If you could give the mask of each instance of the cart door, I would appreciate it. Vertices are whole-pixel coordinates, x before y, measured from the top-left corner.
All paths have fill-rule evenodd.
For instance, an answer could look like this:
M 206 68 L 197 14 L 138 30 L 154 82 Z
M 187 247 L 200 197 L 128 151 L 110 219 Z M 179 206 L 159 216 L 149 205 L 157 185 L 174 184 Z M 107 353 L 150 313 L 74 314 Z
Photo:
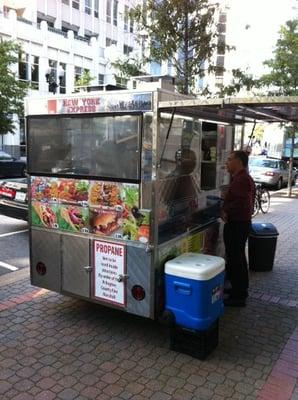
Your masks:
M 89 239 L 84 237 L 69 235 L 62 235 L 62 291 L 77 295 L 86 298 L 90 298 L 90 262 Z

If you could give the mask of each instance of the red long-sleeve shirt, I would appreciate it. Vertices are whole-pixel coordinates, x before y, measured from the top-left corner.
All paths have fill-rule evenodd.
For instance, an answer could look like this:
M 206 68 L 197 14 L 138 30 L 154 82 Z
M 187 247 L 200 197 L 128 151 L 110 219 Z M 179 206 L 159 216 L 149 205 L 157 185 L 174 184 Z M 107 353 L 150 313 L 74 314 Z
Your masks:
M 239 221 L 246 222 L 250 221 L 253 210 L 254 199 L 255 193 L 255 188 L 254 181 L 248 173 L 246 169 L 243 169 L 236 173 L 233 177 L 224 200 L 223 209 L 227 216 L 227 222 Z

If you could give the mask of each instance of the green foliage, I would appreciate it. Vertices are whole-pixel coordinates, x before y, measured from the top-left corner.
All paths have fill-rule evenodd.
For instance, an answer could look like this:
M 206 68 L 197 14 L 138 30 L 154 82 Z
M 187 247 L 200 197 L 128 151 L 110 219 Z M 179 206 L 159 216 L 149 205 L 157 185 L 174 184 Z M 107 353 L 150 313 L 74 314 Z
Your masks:
M 8 133 L 14 133 L 15 127 L 12 117 L 12 115 L 17 113 L 18 117 L 22 117 L 24 112 L 24 105 L 23 101 L 26 94 L 28 85 L 24 82 L 18 80 L 17 73 L 13 72 L 12 67 L 18 63 L 18 55 L 21 51 L 21 48 L 16 42 L 0 39 L 0 135 Z
M 111 63 L 112 67 L 116 69 L 117 71 L 116 76 L 115 74 L 116 82 L 118 83 L 126 85 L 129 78 L 130 77 L 143 75 L 146 74 L 142 71 L 143 65 L 143 63 L 139 60 L 133 57 L 128 56 L 124 59 L 117 59 L 115 62 Z
M 260 84 L 273 90 L 274 94 L 285 95 L 298 95 L 298 23 L 298 19 L 294 19 L 286 22 L 285 26 L 281 26 L 279 39 L 278 39 L 274 53 L 274 58 L 265 61 L 264 63 L 271 71 L 267 74 L 263 75 L 260 80 Z
M 84 70 L 81 76 L 75 80 L 75 86 L 78 87 L 83 87 L 90 86 L 91 83 L 94 78 L 90 75 L 90 71 L 88 70 Z
M 253 78 L 253 76 L 239 69 L 233 69 L 232 72 L 232 80 L 230 84 L 226 86 L 223 86 L 219 88 L 219 93 L 217 93 L 221 96 L 231 96 L 235 95 L 244 89 L 247 91 L 251 91 L 254 87 L 258 87 L 259 85 L 257 80 Z
M 137 22 L 137 27 L 139 34 L 144 32 L 148 35 L 149 41 L 149 54 L 146 61 L 154 61 L 159 62 L 171 60 L 176 72 L 176 75 L 180 84 L 180 91 L 187 94 L 193 86 L 195 76 L 202 77 L 208 72 L 214 72 L 215 66 L 211 65 L 211 60 L 215 50 L 220 46 L 221 51 L 228 46 L 222 43 L 217 43 L 217 35 L 215 27 L 214 16 L 217 6 L 215 3 L 211 5 L 209 0 L 147 0 L 144 5 L 139 5 L 133 9 L 130 15 L 133 20 Z

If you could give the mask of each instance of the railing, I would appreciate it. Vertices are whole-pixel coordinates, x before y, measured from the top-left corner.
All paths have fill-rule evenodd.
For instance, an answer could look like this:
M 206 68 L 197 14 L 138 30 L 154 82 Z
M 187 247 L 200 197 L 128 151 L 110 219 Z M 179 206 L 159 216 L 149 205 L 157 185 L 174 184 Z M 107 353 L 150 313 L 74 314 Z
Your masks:
M 62 30 L 56 28 L 50 27 L 48 25 L 48 31 L 50 31 L 54 33 L 56 33 L 65 37 L 67 37 L 67 33 L 62 31 Z
M 22 17 L 17 17 L 17 19 L 20 23 L 21 22 L 25 23 L 29 25 L 33 25 L 33 22 L 26 19 Z

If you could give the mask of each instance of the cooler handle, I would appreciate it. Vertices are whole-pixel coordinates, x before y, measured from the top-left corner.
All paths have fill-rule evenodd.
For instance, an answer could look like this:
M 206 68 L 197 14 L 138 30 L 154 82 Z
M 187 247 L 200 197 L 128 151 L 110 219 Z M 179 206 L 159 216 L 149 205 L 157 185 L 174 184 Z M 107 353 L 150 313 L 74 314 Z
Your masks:
M 174 287 L 175 291 L 179 294 L 186 295 L 191 295 L 192 291 L 192 288 L 190 284 L 183 283 L 175 281 L 174 282 Z

